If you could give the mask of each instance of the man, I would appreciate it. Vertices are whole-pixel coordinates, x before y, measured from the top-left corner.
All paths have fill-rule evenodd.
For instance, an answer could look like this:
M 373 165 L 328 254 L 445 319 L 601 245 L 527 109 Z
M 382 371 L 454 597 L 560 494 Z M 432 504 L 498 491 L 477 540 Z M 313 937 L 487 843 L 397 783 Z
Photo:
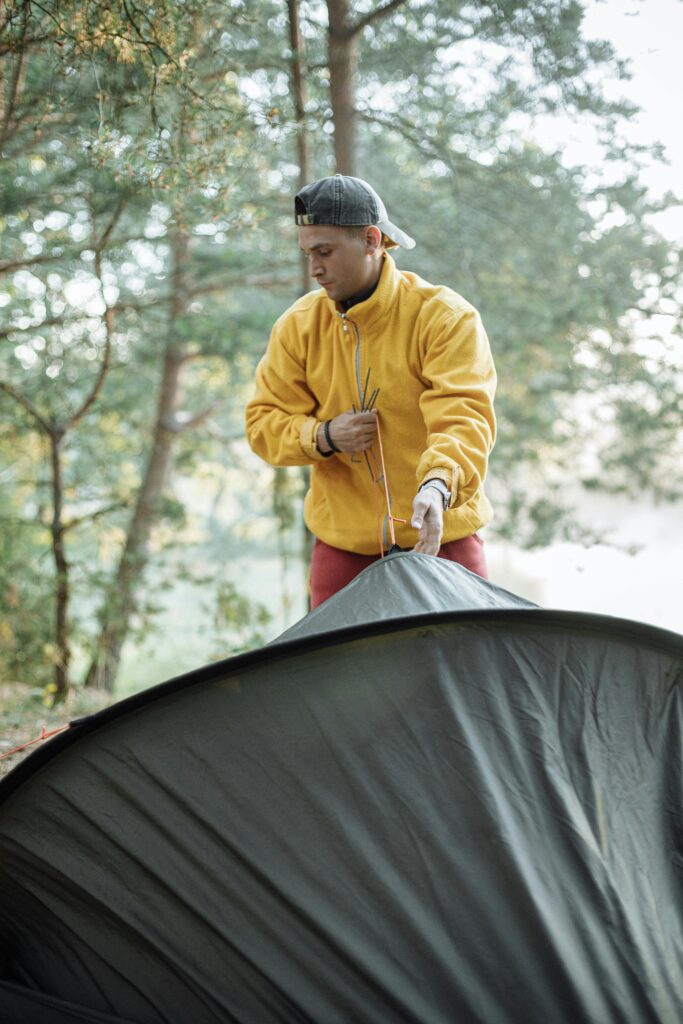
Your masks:
M 482 486 L 495 434 L 493 403 L 496 377 L 488 341 L 477 311 L 457 293 L 397 268 L 387 250 L 399 246 L 412 249 L 415 241 L 389 221 L 383 202 L 369 184 L 355 177 L 336 175 L 307 184 L 295 197 L 295 214 L 300 246 L 310 263 L 310 274 L 321 289 L 303 296 L 278 319 L 256 374 L 256 392 L 247 409 L 247 436 L 252 449 L 272 466 L 312 465 L 311 484 L 304 506 L 305 521 L 316 539 L 311 566 L 311 606 L 316 607 L 393 546 L 448 558 L 486 577 L 483 547 L 477 532 L 493 516 Z

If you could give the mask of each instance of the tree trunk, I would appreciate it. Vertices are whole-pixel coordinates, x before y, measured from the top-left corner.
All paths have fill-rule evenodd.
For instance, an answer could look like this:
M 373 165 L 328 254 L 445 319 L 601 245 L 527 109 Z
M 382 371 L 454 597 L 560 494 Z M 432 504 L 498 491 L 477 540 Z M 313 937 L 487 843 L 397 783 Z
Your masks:
M 63 513 L 63 483 L 61 457 L 62 432 L 55 428 L 49 435 L 51 455 L 53 512 L 51 528 L 53 554 L 56 573 L 55 610 L 54 703 L 62 701 L 68 694 L 70 658 L 71 654 L 69 636 L 69 568 L 65 553 Z
M 305 80 L 305 51 L 304 42 L 300 27 L 299 10 L 298 0 L 288 0 L 289 29 L 291 56 L 291 69 L 292 91 L 295 109 L 295 117 L 297 125 L 297 152 L 299 168 L 299 182 L 300 186 L 307 183 L 309 174 L 309 157 L 308 142 L 305 130 L 305 108 L 307 96 Z
M 22 90 L 22 83 L 26 54 L 26 43 L 29 19 L 31 13 L 29 0 L 23 0 L 22 9 L 21 38 L 15 41 L 11 48 L 14 52 L 14 58 L 11 64 L 9 75 L 0 77 L 0 105 L 3 109 L 0 115 L 0 147 L 14 134 L 18 122 L 17 109 Z
M 309 182 L 310 168 L 308 139 L 305 126 L 305 113 L 306 97 L 304 43 L 300 28 L 299 9 L 298 0 L 288 0 L 289 30 L 290 46 L 292 53 L 290 65 L 292 94 L 294 103 L 297 134 L 298 186 L 299 190 Z M 301 294 L 305 294 L 310 288 L 310 281 L 308 269 L 308 262 L 302 252 L 300 256 Z
M 310 148 L 305 126 L 305 109 L 307 97 L 305 79 L 306 73 L 304 40 L 300 29 L 299 6 L 298 0 L 288 0 L 289 30 L 291 56 L 291 82 L 297 128 L 298 189 L 310 182 Z M 306 586 L 308 586 L 309 568 L 313 542 L 312 536 L 302 519 L 301 552 Z M 300 259 L 300 269 L 301 279 L 300 294 L 305 294 L 311 288 L 308 262 L 302 252 Z M 303 495 L 307 492 L 310 481 L 310 469 L 305 465 L 300 470 Z M 277 498 L 278 475 L 276 470 L 273 483 L 274 494 Z M 286 577 L 286 565 L 283 565 L 283 577 Z M 285 593 L 283 601 L 287 601 L 290 597 Z
M 150 536 L 157 519 L 159 505 L 170 467 L 173 444 L 178 432 L 174 426 L 174 414 L 179 400 L 181 370 L 184 362 L 183 353 L 175 339 L 175 325 L 185 310 L 187 301 L 185 277 L 189 239 L 177 227 L 173 243 L 173 262 L 172 296 L 169 313 L 169 341 L 165 352 L 152 446 L 142 484 L 110 595 L 101 617 L 101 628 L 95 655 L 86 676 L 85 685 L 99 687 L 111 692 L 114 686 L 122 650 L 136 606 L 136 589 L 148 561 Z
M 336 172 L 348 175 L 356 175 L 356 117 L 355 98 L 358 55 L 358 33 L 350 18 L 350 0 L 327 0 L 329 22 L 328 37 L 328 58 L 330 78 L 330 92 L 334 129 L 334 149 Z
M 379 6 L 356 22 L 352 20 L 352 0 L 327 0 L 328 16 L 328 63 L 330 78 L 330 96 L 334 129 L 334 150 L 336 172 L 356 176 L 357 159 L 356 116 L 356 80 L 358 60 L 358 41 L 364 29 L 373 22 L 385 17 L 403 4 L 406 0 L 390 0 L 383 6 Z M 290 46 L 292 51 L 291 68 L 292 91 L 298 128 L 297 147 L 299 166 L 299 188 L 309 182 L 309 148 L 304 126 L 306 97 L 305 84 L 304 42 L 300 32 L 298 0 L 288 0 Z M 304 524 L 302 536 L 302 554 L 307 580 L 314 539 Z M 302 467 L 300 472 L 304 493 L 308 488 L 310 477 L 310 467 Z M 302 294 L 310 288 L 307 269 L 305 265 L 302 270 Z

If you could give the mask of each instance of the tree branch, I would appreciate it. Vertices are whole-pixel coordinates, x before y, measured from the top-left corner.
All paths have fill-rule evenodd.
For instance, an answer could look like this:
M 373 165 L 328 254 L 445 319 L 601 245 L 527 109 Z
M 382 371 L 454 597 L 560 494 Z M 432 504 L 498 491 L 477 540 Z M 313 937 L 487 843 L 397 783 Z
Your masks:
M 123 212 L 126 202 L 125 196 L 119 196 L 117 204 L 111 219 L 101 235 L 100 239 L 93 248 L 99 257 L 107 245 L 111 235 Z
M 92 315 L 85 313 L 79 316 L 64 316 L 50 317 L 24 327 L 16 325 L 0 329 L 0 341 L 16 333 L 25 333 L 42 330 L 43 328 L 57 326 L 67 326 L 79 323 L 86 319 L 93 319 Z M 156 307 L 168 303 L 168 296 L 165 295 L 150 301 L 117 303 L 109 308 L 114 314 L 131 310 L 138 311 Z
M 0 340 L 4 339 L 11 336 L 16 333 L 24 333 L 41 330 L 46 327 L 67 325 L 80 322 L 88 317 L 86 313 L 79 317 L 67 317 L 59 316 L 46 318 L 37 323 L 32 323 L 25 327 L 14 325 L 0 329 Z
M 146 48 L 155 67 L 158 65 L 153 52 L 154 48 L 162 52 L 167 61 L 172 61 L 172 57 L 165 50 L 156 39 L 152 40 L 146 39 L 128 7 L 126 0 L 123 0 L 123 7 L 129 23 L 132 27 L 141 45 Z M 139 13 L 136 8 L 136 13 Z
M 293 275 L 289 273 L 284 275 L 262 274 L 257 274 L 221 279 L 213 283 L 201 285 L 188 289 L 188 298 L 224 291 L 236 286 L 266 288 L 274 286 L 289 286 L 295 282 Z
M 105 347 L 102 361 L 98 375 L 91 391 L 79 409 L 74 412 L 68 421 L 67 428 L 72 428 L 85 416 L 97 399 L 102 390 L 111 365 L 113 346 L 113 339 L 114 317 L 112 307 L 107 304 L 104 295 L 104 287 L 102 282 L 101 259 L 101 253 L 99 250 L 96 254 L 96 274 L 100 282 L 103 300 L 105 304 L 104 320 L 106 335 Z
M 0 389 L 12 398 L 26 410 L 48 436 L 52 437 L 56 434 L 55 427 L 50 422 L 41 415 L 31 401 L 25 396 L 11 385 L 5 382 L 0 380 Z
M 223 399 L 217 399 L 206 409 L 187 420 L 180 419 L 177 415 L 164 421 L 164 426 L 165 429 L 174 434 L 182 434 L 203 424 L 208 420 L 222 403 Z
M 408 0 L 388 0 L 390 1 L 370 12 L 353 25 L 351 29 L 350 35 L 353 36 L 358 34 L 371 24 L 391 13 L 400 7 L 405 5 Z
M 57 253 L 47 253 L 15 260 L 0 262 L 0 275 L 11 273 L 16 270 L 23 268 L 77 257 L 87 250 L 91 249 L 92 245 L 70 246 L 60 243 L 55 243 L 61 247 L 61 251 Z M 117 246 L 123 246 L 133 241 L 153 242 L 159 240 L 149 238 L 146 234 L 137 232 L 116 238 L 112 245 Z M 105 240 L 105 244 L 109 242 L 111 231 L 109 231 Z M 47 196 L 39 198 L 50 198 Z
M 53 43 L 57 40 L 57 35 L 47 34 L 46 35 L 30 36 L 27 35 L 22 41 L 26 49 L 36 44 L 49 43 Z M 0 58 L 10 53 L 16 52 L 16 44 L 13 40 L 9 42 L 0 44 Z M 9 18 L 0 27 L 0 39 L 5 31 Z
M 0 261 L 0 275 L 11 273 L 21 268 L 39 265 L 59 259 L 64 259 L 64 254 L 62 253 L 58 256 L 45 254 L 28 258 L 8 261 Z
M 111 365 L 113 346 L 114 314 L 111 306 L 106 302 L 104 285 L 102 277 L 102 253 L 125 207 L 125 199 L 121 196 L 112 216 L 95 247 L 95 273 L 98 279 L 102 296 L 102 300 L 105 306 L 104 320 L 106 335 L 104 353 L 99 373 L 90 394 L 86 398 L 81 407 L 73 413 L 68 422 L 67 429 L 74 427 L 86 414 L 95 402 L 100 394 Z
M 100 508 L 91 513 L 82 516 L 76 517 L 63 524 L 63 531 L 66 532 L 76 528 L 86 522 L 90 522 L 95 520 L 114 511 L 129 508 L 129 502 L 123 501 L 119 501 Z

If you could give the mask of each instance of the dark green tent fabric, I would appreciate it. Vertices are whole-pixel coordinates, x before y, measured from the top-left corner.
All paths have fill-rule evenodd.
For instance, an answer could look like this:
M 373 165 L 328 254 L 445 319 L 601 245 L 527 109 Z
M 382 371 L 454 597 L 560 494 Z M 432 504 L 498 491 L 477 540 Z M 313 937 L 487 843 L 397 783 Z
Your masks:
M 532 603 L 481 578 L 475 574 L 445 559 L 403 552 L 392 554 L 373 564 L 346 587 L 343 594 L 325 602 L 282 634 L 277 643 L 336 630 L 343 626 L 362 625 L 369 622 L 418 614 L 483 609 L 536 607 Z
M 0 1005 L 3 1011 L 2 1021 L 6 1024 L 62 1024 L 132 1024 L 122 1018 L 89 1010 L 34 991 L 28 991 L 20 986 L 0 981 Z
M 339 629 L 293 637 L 169 682 L 74 725 L 20 765 L 0 788 L 0 1019 L 63 1024 L 61 1001 L 83 1009 L 72 1020 L 118 1019 L 134 1024 L 314 1022 L 318 1024 L 475 1024 L 679 1023 L 683 1016 L 683 907 L 682 714 L 683 637 L 622 620 L 528 608 L 458 567 L 406 553 L 373 566 L 325 609 Z M 414 589 L 394 588 L 390 580 L 405 572 L 420 582 L 438 573 L 439 595 L 427 586 L 417 608 Z M 12 1016 L 19 999 L 39 1006 L 43 1016 Z M 390 618 L 380 614 L 389 588 L 393 589 Z M 469 587 L 475 594 L 463 610 L 461 596 Z

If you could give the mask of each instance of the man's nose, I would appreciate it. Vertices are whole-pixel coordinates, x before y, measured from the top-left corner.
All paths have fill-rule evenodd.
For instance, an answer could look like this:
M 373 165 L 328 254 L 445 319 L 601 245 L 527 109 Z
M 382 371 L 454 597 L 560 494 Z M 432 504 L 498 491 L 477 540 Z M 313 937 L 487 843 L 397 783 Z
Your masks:
M 310 266 L 310 275 L 314 278 L 321 276 L 323 269 L 321 263 L 312 256 Z

